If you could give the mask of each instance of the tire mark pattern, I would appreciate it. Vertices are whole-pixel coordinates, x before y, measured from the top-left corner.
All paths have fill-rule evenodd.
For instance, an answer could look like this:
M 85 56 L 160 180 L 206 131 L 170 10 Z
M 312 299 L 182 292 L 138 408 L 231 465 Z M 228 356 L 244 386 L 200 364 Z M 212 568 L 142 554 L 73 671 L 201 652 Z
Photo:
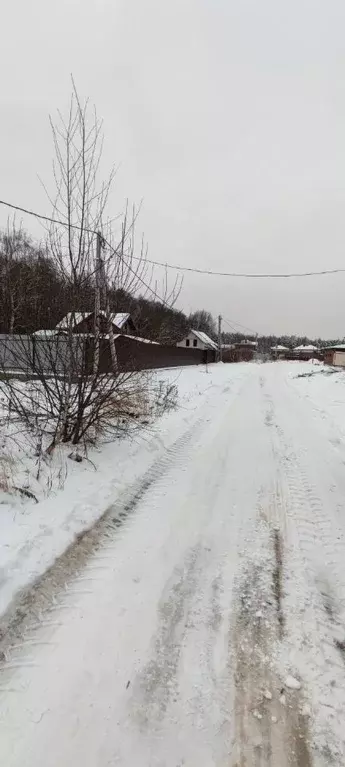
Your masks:
M 35 625 L 41 625 L 49 615 L 64 608 L 63 594 L 68 591 L 70 582 L 76 583 L 83 569 L 93 556 L 102 549 L 105 543 L 113 539 L 116 533 L 135 511 L 138 505 L 150 488 L 161 480 L 172 466 L 185 466 L 188 461 L 190 444 L 197 438 L 205 424 L 204 419 L 199 418 L 194 423 L 164 454 L 157 462 L 152 465 L 141 480 L 125 491 L 117 501 L 109 507 L 91 528 L 81 533 L 66 551 L 38 581 L 26 589 L 22 590 L 14 602 L 0 620 L 0 668 L 8 664 L 11 647 L 15 645 L 25 645 L 26 640 Z

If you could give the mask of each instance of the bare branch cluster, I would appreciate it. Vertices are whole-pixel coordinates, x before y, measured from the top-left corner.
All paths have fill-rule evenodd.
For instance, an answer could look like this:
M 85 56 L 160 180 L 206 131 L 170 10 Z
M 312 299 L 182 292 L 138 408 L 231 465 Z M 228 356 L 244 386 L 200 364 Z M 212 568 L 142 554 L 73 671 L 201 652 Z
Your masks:
M 55 157 L 53 165 L 55 193 L 48 196 L 53 208 L 51 221 L 47 230 L 47 249 L 70 305 L 68 326 L 61 332 L 46 333 L 40 336 L 14 335 L 13 339 L 0 345 L 0 369 L 2 373 L 2 388 L 12 413 L 42 442 L 42 434 L 49 436 L 50 450 L 60 441 L 76 444 L 132 421 L 147 408 L 148 394 L 147 376 L 133 370 L 122 371 L 118 370 L 111 318 L 111 314 L 119 309 L 114 303 L 119 293 L 134 298 L 145 293 L 155 297 L 162 306 L 171 306 L 176 300 L 182 285 L 178 279 L 169 291 L 166 273 L 161 288 L 155 283 L 152 268 L 147 265 L 147 248 L 142 237 L 137 247 L 135 232 L 140 209 L 126 207 L 123 216 L 110 218 L 108 214 L 109 198 L 115 175 L 114 166 L 105 180 L 100 179 L 103 142 L 102 123 L 87 102 L 82 106 L 74 82 L 67 119 L 59 111 L 57 123 L 51 120 Z M 3 240 L 3 267 L 8 286 L 17 249 L 27 247 L 23 233 L 13 225 L 13 229 Z M 95 302 L 89 309 L 94 310 L 95 325 L 93 334 L 77 335 L 76 330 L 76 314 L 84 308 L 85 286 Z M 106 314 L 108 324 L 107 343 L 110 347 L 112 364 L 110 370 L 101 363 L 105 348 L 100 331 L 100 313 Z M 20 314 L 21 289 L 16 293 L 9 288 L 11 321 L 9 331 L 13 335 L 16 314 Z M 25 372 L 25 380 L 19 380 L 18 371 Z

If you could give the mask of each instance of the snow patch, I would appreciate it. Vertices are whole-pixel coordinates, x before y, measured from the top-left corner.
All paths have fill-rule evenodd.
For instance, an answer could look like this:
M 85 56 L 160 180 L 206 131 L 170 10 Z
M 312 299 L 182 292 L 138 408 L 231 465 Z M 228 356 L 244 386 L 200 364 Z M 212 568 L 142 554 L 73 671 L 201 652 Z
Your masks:
M 284 683 L 286 688 L 293 690 L 300 690 L 301 688 L 301 682 L 296 678 L 289 674 L 286 678 Z

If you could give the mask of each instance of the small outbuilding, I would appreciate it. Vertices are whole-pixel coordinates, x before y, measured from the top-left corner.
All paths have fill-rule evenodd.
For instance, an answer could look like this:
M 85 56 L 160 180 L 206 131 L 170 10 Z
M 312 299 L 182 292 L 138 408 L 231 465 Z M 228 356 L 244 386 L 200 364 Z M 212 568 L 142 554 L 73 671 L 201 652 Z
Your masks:
M 339 344 L 323 348 L 324 363 L 332 366 L 341 367 L 345 367 L 345 344 Z

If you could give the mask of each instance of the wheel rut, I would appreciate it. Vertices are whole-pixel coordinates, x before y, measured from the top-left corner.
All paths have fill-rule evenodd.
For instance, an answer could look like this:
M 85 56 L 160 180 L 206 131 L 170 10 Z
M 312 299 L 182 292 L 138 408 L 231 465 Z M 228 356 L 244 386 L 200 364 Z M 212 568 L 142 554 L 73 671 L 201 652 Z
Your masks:
M 303 713 L 301 690 L 286 689 L 279 676 L 272 658 L 274 645 L 281 640 L 283 620 L 281 593 L 282 545 L 277 531 L 271 532 L 266 524 L 266 554 L 262 554 L 261 561 L 248 562 L 247 569 L 237 587 L 237 611 L 233 639 L 236 661 L 235 682 L 236 686 L 235 707 L 235 752 L 230 767 L 311 767 L 312 763 L 309 742 L 308 722 Z
M 327 464 L 313 462 L 319 460 L 318 449 L 323 456 L 322 444 L 316 443 L 314 452 L 310 456 L 310 434 L 301 428 L 302 423 L 306 429 L 308 422 L 299 421 L 300 416 L 289 407 L 289 399 L 283 401 L 285 407 L 275 408 L 275 399 L 263 385 L 263 395 L 266 411 L 265 425 L 269 427 L 276 473 L 275 507 L 280 511 L 276 516 L 281 535 L 283 558 L 282 579 L 276 591 L 281 593 L 283 624 L 282 644 L 280 656 L 285 665 L 291 658 L 295 667 L 303 669 L 303 685 L 312 715 L 309 726 L 314 758 L 323 766 L 344 764 L 345 742 L 343 736 L 343 697 L 341 693 L 345 685 L 345 618 L 344 539 L 339 523 L 340 518 L 339 510 L 335 508 L 331 494 L 325 492 L 325 485 L 333 483 Z
M 71 582 L 77 578 L 91 559 L 101 550 L 102 546 L 115 536 L 119 530 L 136 510 L 140 502 L 152 486 L 159 483 L 171 466 L 188 461 L 192 443 L 205 425 L 201 417 L 171 446 L 157 462 L 153 464 L 142 478 L 131 487 L 127 489 L 117 501 L 109 507 L 93 526 L 79 534 L 71 545 L 37 581 L 21 591 L 5 613 L 0 617 L 0 669 L 8 664 L 11 648 L 20 643 L 24 645 L 26 635 L 30 633 L 31 629 L 46 620 L 52 620 L 59 600 L 59 595 L 63 595 Z

